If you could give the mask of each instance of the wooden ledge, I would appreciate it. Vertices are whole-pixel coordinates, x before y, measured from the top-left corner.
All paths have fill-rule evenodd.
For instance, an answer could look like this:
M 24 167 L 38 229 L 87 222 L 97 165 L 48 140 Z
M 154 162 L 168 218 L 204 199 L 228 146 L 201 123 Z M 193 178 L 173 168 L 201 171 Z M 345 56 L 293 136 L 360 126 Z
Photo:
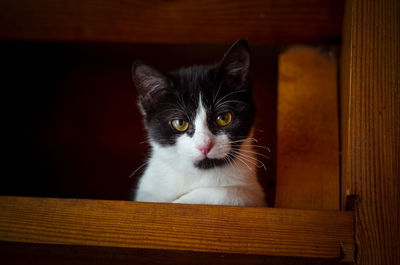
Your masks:
M 123 201 L 11 197 L 0 196 L 0 241 L 9 242 L 60 245 L 145 249 L 239 254 L 337 259 L 344 261 L 353 261 L 354 230 L 353 212 L 301 210 L 265 208 L 172 204 L 142 203 Z
M 342 12 L 344 0 L 283 0 L 279 1 L 269 0 L 231 1 L 163 1 L 115 0 L 111 1 L 103 0 L 82 0 L 78 2 L 68 1 L 38 0 L 34 1 L 28 0 L 1 0 L 0 5 L 0 39 L 13 40 L 87 42 L 118 42 L 141 43 L 197 43 L 230 44 L 240 37 L 244 37 L 253 44 L 321 43 L 341 39 L 341 30 Z

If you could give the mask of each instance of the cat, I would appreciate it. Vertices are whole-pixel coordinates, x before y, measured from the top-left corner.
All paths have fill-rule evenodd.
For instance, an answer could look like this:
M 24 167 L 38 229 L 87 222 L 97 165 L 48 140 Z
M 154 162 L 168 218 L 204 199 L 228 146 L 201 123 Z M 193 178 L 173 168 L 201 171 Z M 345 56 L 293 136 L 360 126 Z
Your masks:
M 231 46 L 219 63 L 209 66 L 193 66 L 170 73 L 163 73 L 141 61 L 134 62 L 132 69 L 134 84 L 138 92 L 138 104 L 143 117 L 151 150 L 151 154 L 143 174 L 139 180 L 134 201 L 247 206 L 265 206 L 265 194 L 257 180 L 256 171 L 256 154 L 252 147 L 252 128 L 255 117 L 255 108 L 252 93 L 252 84 L 249 76 L 250 64 L 250 53 L 248 44 L 244 39 L 240 39 Z

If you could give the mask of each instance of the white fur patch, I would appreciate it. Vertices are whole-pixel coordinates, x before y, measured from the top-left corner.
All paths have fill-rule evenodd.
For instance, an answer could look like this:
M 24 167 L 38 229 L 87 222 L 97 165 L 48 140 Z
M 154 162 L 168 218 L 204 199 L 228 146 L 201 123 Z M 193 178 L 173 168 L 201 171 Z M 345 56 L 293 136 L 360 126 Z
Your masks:
M 194 123 L 195 129 L 194 135 L 191 137 L 186 134 L 181 135 L 177 140 L 176 147 L 176 152 L 182 156 L 192 161 L 193 164 L 205 158 L 203 154 L 198 148 L 198 146 L 213 145 L 210 151 L 207 155 L 208 158 L 215 159 L 220 159 L 224 158 L 228 154 L 231 147 L 230 142 L 228 138 L 225 134 L 218 135 L 216 136 L 212 134 L 207 125 L 207 118 L 205 109 L 200 99 L 199 107 L 197 111 L 196 116 Z
M 224 165 L 208 169 L 198 169 L 194 163 L 204 158 L 204 154 L 198 149 L 199 145 L 213 144 L 207 156 L 209 158 L 225 158 L 229 152 L 231 147 L 229 139 L 225 134 L 213 135 L 208 128 L 206 111 L 200 100 L 199 106 L 194 123 L 195 131 L 192 137 L 182 134 L 177 140 L 176 145 L 164 147 L 151 140 L 152 153 L 145 171 L 139 182 L 135 200 L 141 201 L 186 203 L 255 206 L 265 206 L 264 193 L 256 178 L 256 164 L 239 158 L 231 160 Z M 251 151 L 251 141 L 249 137 L 243 144 L 241 150 Z M 246 152 L 246 156 L 250 156 L 255 157 L 252 152 Z

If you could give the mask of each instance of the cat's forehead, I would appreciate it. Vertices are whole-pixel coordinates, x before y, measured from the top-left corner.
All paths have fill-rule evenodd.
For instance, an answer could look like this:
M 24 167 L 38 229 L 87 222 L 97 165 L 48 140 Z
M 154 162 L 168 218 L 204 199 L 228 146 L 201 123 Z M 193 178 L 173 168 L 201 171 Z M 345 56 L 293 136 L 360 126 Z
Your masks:
M 182 68 L 175 72 L 174 73 L 184 79 L 188 80 L 188 81 L 192 80 L 194 81 L 209 78 L 209 74 L 214 71 L 214 67 L 205 65 L 193 65 L 193 66 Z
M 208 66 L 197 65 L 190 67 L 181 69 L 173 74 L 175 80 L 173 89 L 174 89 L 178 96 L 188 102 L 197 103 L 199 99 L 200 95 L 203 99 L 203 103 L 207 104 L 217 88 L 219 83 L 215 75 L 215 68 Z
M 211 85 L 212 86 L 216 85 L 217 81 L 215 77 L 215 72 L 213 67 L 207 66 L 198 66 L 194 66 L 186 68 L 181 69 L 173 74 L 176 80 L 176 85 L 183 89 L 187 89 L 192 91 L 200 89 L 205 90 Z

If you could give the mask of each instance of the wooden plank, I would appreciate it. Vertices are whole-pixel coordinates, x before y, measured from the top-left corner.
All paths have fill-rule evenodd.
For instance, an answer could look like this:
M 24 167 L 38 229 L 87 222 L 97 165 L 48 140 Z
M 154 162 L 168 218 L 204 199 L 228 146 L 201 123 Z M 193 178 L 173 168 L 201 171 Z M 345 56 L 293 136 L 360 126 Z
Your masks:
M 341 31 L 343 0 L 287 0 L 275 1 L 271 0 L 229 1 L 208 0 L 204 1 L 145 1 L 135 0 L 131 1 L 117 0 L 112 1 L 100 0 L 63 1 L 43 0 L 34 1 L 26 0 L 2 0 L 0 4 L 0 39 L 17 40 L 56 41 L 76 41 L 156 43 L 231 43 L 240 37 L 244 37 L 251 43 L 286 43 L 325 42 L 340 39 Z
M 395 0 L 369 1 L 353 0 L 347 2 L 344 35 L 341 82 L 342 82 L 342 112 L 343 164 L 342 169 L 343 183 L 346 183 L 344 195 L 354 195 L 358 197 L 356 204 L 356 242 L 358 246 L 357 264 L 398 264 L 400 257 L 400 105 L 400 2 Z
M 51 244 L 76 245 L 172 250 L 281 256 L 327 258 L 336 258 L 343 257 L 343 260 L 353 260 L 353 212 L 319 211 L 286 209 L 195 205 L 142 203 L 123 201 L 112 201 L 15 197 L 4 197 L 0 198 L 0 241 Z
M 328 54 L 323 54 L 314 49 L 302 47 L 294 47 L 281 55 L 279 59 L 278 106 L 277 186 L 275 207 L 285 208 L 339 210 L 339 143 L 337 85 L 337 59 L 333 56 L 329 57 Z
M 350 157 L 348 154 L 349 148 L 349 138 L 347 132 L 349 128 L 349 110 L 350 96 L 349 92 L 350 78 L 350 64 L 352 51 L 351 42 L 352 35 L 351 24 L 352 14 L 351 5 L 347 4 L 344 11 L 343 32 L 343 38 L 342 42 L 340 64 L 341 64 L 340 71 L 340 121 L 341 159 L 341 209 L 344 210 L 346 205 L 346 197 L 350 195 L 350 191 L 346 190 L 347 185 L 347 175 L 348 165 Z

